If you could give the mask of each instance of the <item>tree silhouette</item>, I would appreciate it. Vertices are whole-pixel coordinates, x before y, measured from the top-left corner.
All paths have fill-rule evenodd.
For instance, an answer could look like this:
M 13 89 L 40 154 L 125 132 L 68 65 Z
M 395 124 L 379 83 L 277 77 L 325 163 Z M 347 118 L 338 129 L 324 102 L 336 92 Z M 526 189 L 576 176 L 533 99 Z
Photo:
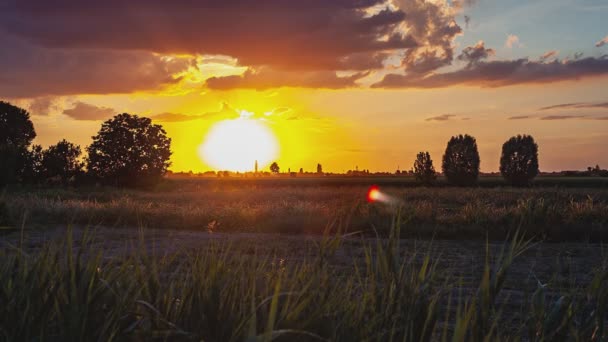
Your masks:
M 503 144 L 500 162 L 500 172 L 506 181 L 515 186 L 522 186 L 529 185 L 532 180 L 539 174 L 538 155 L 538 147 L 532 136 L 526 135 L 518 135 L 511 138 Z
M 323 169 L 321 164 L 319 162 L 317 165 L 317 174 L 323 174 Z
M 436 178 L 436 172 L 433 165 L 433 162 L 430 156 L 429 152 L 419 152 L 413 166 L 415 178 L 419 182 L 426 185 L 431 185 Z
M 279 173 L 280 169 L 279 164 L 278 166 L 277 162 L 273 162 L 270 166 L 270 170 L 271 172 L 276 174 Z
M 479 168 L 480 160 L 476 140 L 472 136 L 466 135 L 458 135 L 451 138 L 448 143 L 443 157 L 442 168 L 443 172 L 449 183 L 456 185 L 463 186 L 472 185 L 476 183 L 479 173 Z
M 24 171 L 27 165 L 28 149 L 32 141 L 36 136 L 33 124 L 30 119 L 30 114 L 24 109 L 12 105 L 6 102 L 0 101 L 0 186 L 8 184 L 22 180 Z
M 43 153 L 43 148 L 39 145 L 33 145 L 30 149 L 26 151 L 21 168 L 19 172 L 21 176 L 21 180 L 26 183 L 40 183 L 43 179 L 42 165 Z
M 83 172 L 83 163 L 79 159 L 81 152 L 80 146 L 71 143 L 65 140 L 63 140 L 52 146 L 42 152 L 42 163 L 41 167 L 43 176 L 45 180 L 56 179 L 63 184 L 67 184 L 72 180 L 73 180 Z
M 171 139 L 167 137 L 163 128 L 159 125 L 152 124 L 149 118 L 123 113 L 103 123 L 99 133 L 93 137 L 93 142 L 87 149 L 88 155 L 87 166 L 92 176 L 104 183 L 122 186 L 143 186 L 152 185 L 160 181 L 170 164 L 169 159 L 171 155 L 170 147 Z

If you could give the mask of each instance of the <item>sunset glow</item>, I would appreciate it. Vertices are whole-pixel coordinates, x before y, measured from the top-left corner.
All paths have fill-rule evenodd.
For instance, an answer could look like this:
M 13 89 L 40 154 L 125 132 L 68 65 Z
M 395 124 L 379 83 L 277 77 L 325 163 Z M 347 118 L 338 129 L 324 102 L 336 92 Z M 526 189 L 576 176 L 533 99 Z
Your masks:
M 279 150 L 277 139 L 272 132 L 262 121 L 250 119 L 246 117 L 242 117 L 238 119 L 221 121 L 212 126 L 199 150 L 200 155 L 206 163 L 219 170 L 242 171 L 253 171 L 256 160 L 261 168 L 271 162 L 277 157 Z
M 256 157 L 261 165 L 275 160 L 285 169 L 313 171 L 319 162 L 327 172 L 345 172 L 356 168 L 384 172 L 410 169 L 418 151 L 428 151 L 435 160 L 440 159 L 451 136 L 468 133 L 478 140 L 482 172 L 497 172 L 501 145 L 513 135 L 530 133 L 538 143 L 543 156 L 540 165 L 542 171 L 578 170 L 608 163 L 605 147 L 608 142 L 608 96 L 608 32 L 605 24 L 608 8 L 604 0 L 472 1 L 441 0 L 425 1 L 393 0 L 354 1 L 270 1 L 261 7 L 233 1 L 219 6 L 210 0 L 198 4 L 133 0 L 90 6 L 83 2 L 49 4 L 34 0 L 29 5 L 7 4 L 0 12 L 0 43 L 6 47 L 0 59 L 5 81 L 0 84 L 0 98 L 30 111 L 38 135 L 33 143 L 48 146 L 64 138 L 85 148 L 103 121 L 123 112 L 148 117 L 165 128 L 172 141 L 171 171 L 250 170 Z M 129 27 L 129 33 L 103 29 L 109 21 L 117 27 Z M 248 139 L 250 134 L 261 136 L 263 147 Z M 249 121 L 239 121 L 244 112 Z

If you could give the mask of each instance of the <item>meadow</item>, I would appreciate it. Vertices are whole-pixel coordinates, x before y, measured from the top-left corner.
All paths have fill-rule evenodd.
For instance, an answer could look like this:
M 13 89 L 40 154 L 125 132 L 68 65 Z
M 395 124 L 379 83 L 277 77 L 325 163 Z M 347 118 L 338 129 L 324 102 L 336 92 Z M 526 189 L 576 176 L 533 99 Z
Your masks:
M 478 239 L 503 239 L 516 228 L 535 239 L 554 241 L 599 241 L 608 238 L 608 186 L 604 186 L 605 178 L 540 178 L 535 187 L 525 188 L 497 187 L 495 178 L 482 179 L 479 187 L 465 188 L 440 186 L 432 187 L 416 187 L 412 178 L 375 177 L 365 178 L 326 177 L 320 178 L 268 178 L 255 179 L 180 178 L 168 180 L 150 191 L 121 190 L 110 188 L 17 188 L 5 191 L 0 198 L 0 225 L 17 227 L 24 221 L 31 226 L 40 226 L 73 224 L 118 227 L 148 227 L 199 231 L 302 234 L 321 234 L 329 222 L 340 221 L 347 232 L 385 235 L 398 208 L 380 203 L 367 203 L 366 194 L 370 184 L 379 184 L 382 191 L 401 200 L 399 220 L 402 238 Z
M 0 339 L 8 341 L 124 341 L 330 341 L 467 341 L 512 340 L 543 341 L 587 341 L 607 339 L 608 263 L 601 243 L 608 235 L 608 190 L 595 179 L 576 179 L 578 186 L 545 185 L 526 188 L 496 187 L 489 178 L 476 188 L 414 187 L 411 179 L 380 178 L 336 178 L 308 179 L 171 179 L 148 191 L 103 188 L 57 188 L 17 187 L 6 189 L 0 198 L 1 247 L 0 252 Z M 403 201 L 399 207 L 365 201 L 369 184 L 379 184 L 382 191 Z

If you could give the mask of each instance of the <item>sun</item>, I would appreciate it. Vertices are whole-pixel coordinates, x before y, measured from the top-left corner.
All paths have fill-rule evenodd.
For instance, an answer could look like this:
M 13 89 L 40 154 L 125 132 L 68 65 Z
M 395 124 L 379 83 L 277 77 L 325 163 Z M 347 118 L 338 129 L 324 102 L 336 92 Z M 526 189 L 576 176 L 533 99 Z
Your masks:
M 207 164 L 218 170 L 224 170 L 244 172 L 253 170 L 256 160 L 260 168 L 270 163 L 277 157 L 279 149 L 279 145 L 275 136 L 269 127 L 262 121 L 249 118 L 244 115 L 237 119 L 221 121 L 211 127 L 203 143 L 199 148 L 199 155 Z

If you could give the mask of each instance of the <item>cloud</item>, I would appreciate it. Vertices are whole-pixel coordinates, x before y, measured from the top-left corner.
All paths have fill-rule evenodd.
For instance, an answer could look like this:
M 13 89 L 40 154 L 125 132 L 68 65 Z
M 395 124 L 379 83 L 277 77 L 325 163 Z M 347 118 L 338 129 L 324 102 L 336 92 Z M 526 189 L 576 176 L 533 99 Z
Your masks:
M 608 108 L 608 102 L 598 103 L 579 102 L 577 103 L 566 103 L 553 105 L 540 108 L 539 109 L 539 110 L 543 110 L 564 109 L 579 108 L 577 109 L 584 108 Z
M 579 80 L 585 78 L 608 75 L 608 54 L 598 58 L 590 57 L 574 60 L 533 61 L 526 58 L 514 60 L 508 60 L 484 62 L 478 62 L 472 66 L 451 72 L 433 74 L 425 77 L 414 75 L 388 74 L 379 82 L 371 86 L 375 88 L 436 88 L 460 85 L 491 87 L 499 87 L 522 84 L 540 84 L 564 81 Z
M 36 115 L 45 116 L 49 115 L 50 112 L 59 109 L 59 107 L 56 103 L 58 99 L 52 96 L 45 96 L 43 97 L 35 98 L 30 102 L 29 106 L 29 110 L 32 115 Z
M 540 117 L 540 120 L 562 120 L 575 119 L 579 119 L 584 118 L 584 116 L 574 115 L 550 115 L 546 116 Z
M 232 56 L 238 59 L 241 65 L 250 66 L 266 65 L 286 69 L 337 69 L 346 60 L 360 54 L 377 57 L 376 53 L 416 46 L 416 41 L 402 32 L 401 26 L 407 19 L 403 10 L 388 6 L 387 0 L 313 0 L 301 1 L 267 0 L 258 1 L 222 0 L 193 1 L 189 0 L 164 1 L 160 0 L 129 0 L 83 1 L 61 0 L 50 2 L 43 0 L 21 0 L 5 3 L 0 12 L 0 29 L 39 45 L 52 48 L 133 50 L 167 54 L 203 54 Z M 353 68 L 368 66 L 354 63 L 349 65 Z
M 226 90 L 240 88 L 246 88 L 262 90 L 271 88 L 288 87 L 324 88 L 331 89 L 358 87 L 356 81 L 368 75 L 368 72 L 364 72 L 356 73 L 350 76 L 338 77 L 334 71 L 308 71 L 304 72 L 292 71 L 285 71 L 266 68 L 262 68 L 257 70 L 249 69 L 242 75 L 209 78 L 206 82 L 207 87 L 211 89 L 222 90 Z
M 220 110 L 201 114 L 187 114 L 166 112 L 150 116 L 151 119 L 156 121 L 163 122 L 183 122 L 197 120 L 208 120 L 229 119 L 234 119 L 240 117 L 239 111 L 234 108 L 226 102 L 222 102 Z
M 601 47 L 607 44 L 608 44 L 608 35 L 601 40 L 597 42 L 595 46 L 597 47 Z
M 508 120 L 519 120 L 528 119 L 532 117 L 528 115 L 521 115 L 519 116 L 513 116 L 508 118 Z
M 495 54 L 495 50 L 491 49 L 490 48 L 486 49 L 483 41 L 479 41 L 476 45 L 472 46 L 466 47 L 458 57 L 457 59 L 461 61 L 465 61 L 468 65 L 468 67 L 472 67 L 475 64 Z
M 556 57 L 559 53 L 559 52 L 555 50 L 550 50 L 552 51 L 549 51 L 540 56 L 540 59 L 543 61 Z
M 507 37 L 507 38 L 504 45 L 505 47 L 510 49 L 514 47 L 514 46 L 519 47 L 523 46 L 522 45 L 518 36 L 513 34 L 509 34 Z
M 0 29 L 0 44 L 3 48 L 0 54 L 0 96 L 15 98 L 25 98 L 82 94 L 128 93 L 145 90 L 158 90 L 168 85 L 177 83 L 181 79 L 173 76 L 193 66 L 194 59 L 189 57 L 179 57 L 169 58 L 142 51 L 114 51 L 94 49 L 73 50 L 69 49 L 50 49 L 38 47 L 3 34 Z
M 110 118 L 118 112 L 112 108 L 106 107 L 99 107 L 79 101 L 73 103 L 74 107 L 63 111 L 63 114 L 68 116 L 76 120 L 91 121 L 104 120 Z
M 456 117 L 456 115 L 450 114 L 444 114 L 428 118 L 424 120 L 426 121 L 447 121 L 454 117 Z
M 454 17 L 455 13 L 461 6 L 462 2 L 458 2 L 451 6 L 445 1 L 428 1 L 394 0 L 395 4 L 406 14 L 407 33 L 418 45 L 407 50 L 402 61 L 402 65 L 408 73 L 426 74 L 451 63 L 454 55 L 453 41 L 455 37 L 462 33 L 462 29 L 456 22 Z M 473 3 L 468 0 L 464 3 Z

